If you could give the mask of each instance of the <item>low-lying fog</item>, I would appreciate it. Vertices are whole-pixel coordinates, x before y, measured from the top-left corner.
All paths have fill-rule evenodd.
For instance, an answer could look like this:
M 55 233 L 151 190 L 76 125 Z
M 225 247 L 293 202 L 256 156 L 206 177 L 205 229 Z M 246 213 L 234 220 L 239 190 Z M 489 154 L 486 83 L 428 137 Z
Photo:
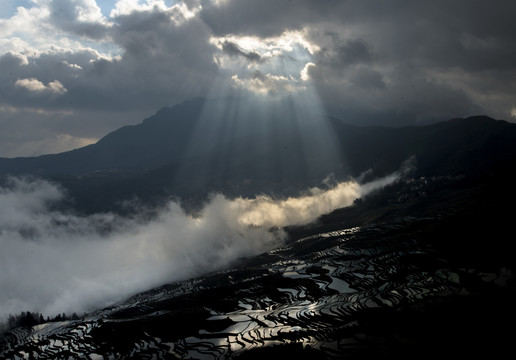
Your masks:
M 213 195 L 200 214 L 194 217 L 186 213 L 177 202 L 169 202 L 152 221 L 108 213 L 83 216 L 56 210 L 51 206 L 66 198 L 66 192 L 58 186 L 43 180 L 12 178 L 6 187 L 0 189 L 0 321 L 5 320 L 9 314 L 17 314 L 23 311 L 36 311 L 50 317 L 62 313 L 83 312 L 108 305 L 134 294 L 168 282 L 189 278 L 226 267 L 238 258 L 258 254 L 283 244 L 286 235 L 279 228 L 289 225 L 310 223 L 318 217 L 335 209 L 351 205 L 355 199 L 395 181 L 398 173 L 365 185 L 353 180 L 310 190 L 296 198 L 278 199 L 262 196 L 253 199 L 241 198 L 229 199 L 219 194 Z

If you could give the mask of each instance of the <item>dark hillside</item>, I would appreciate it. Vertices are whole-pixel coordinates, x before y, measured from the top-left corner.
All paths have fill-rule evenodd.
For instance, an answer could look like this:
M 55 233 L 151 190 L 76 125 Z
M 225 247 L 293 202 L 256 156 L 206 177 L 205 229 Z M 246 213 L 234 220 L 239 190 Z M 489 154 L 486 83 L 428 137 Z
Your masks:
M 261 192 L 279 196 L 294 195 L 306 188 L 319 185 L 330 173 L 338 180 L 357 177 L 366 171 L 373 178 L 394 172 L 409 158 L 414 159 L 412 176 L 449 176 L 488 177 L 494 174 L 514 175 L 513 166 L 516 162 L 516 125 L 482 116 L 451 120 L 428 126 L 391 128 L 375 126 L 362 127 L 346 124 L 337 119 L 325 119 L 308 112 L 302 113 L 292 111 L 293 104 L 283 103 L 274 108 L 264 108 L 257 104 L 242 106 L 242 100 L 237 98 L 209 100 L 199 98 L 168 108 L 164 108 L 138 125 L 124 127 L 107 135 L 96 144 L 60 154 L 28 158 L 0 159 L 0 176 L 31 174 L 61 182 L 75 200 L 75 205 L 85 212 L 114 210 L 122 211 L 119 204 L 126 200 L 135 198 L 155 204 L 172 197 L 183 199 L 187 203 L 201 203 L 211 192 L 222 192 L 230 196 L 253 196 Z
M 456 177 L 436 177 L 432 179 L 406 179 L 347 208 L 333 212 L 310 226 L 288 228 L 289 241 L 285 246 L 255 257 L 244 259 L 230 269 L 186 281 L 168 284 L 137 295 L 123 302 L 76 320 L 19 328 L 0 339 L 0 355 L 10 359 L 23 352 L 45 357 L 101 355 L 106 358 L 150 358 L 257 359 L 261 358 L 280 359 L 291 356 L 302 359 L 367 359 L 386 356 L 401 359 L 433 359 L 444 354 L 454 357 L 502 357 L 509 351 L 516 337 L 512 324 L 516 318 L 514 281 L 513 232 L 509 215 L 504 207 L 516 200 L 515 193 L 493 188 L 492 184 Z
M 513 145 L 516 140 L 516 125 L 482 116 L 461 119 L 454 119 L 428 126 L 396 128 L 375 127 L 351 128 L 347 125 L 334 121 L 335 127 L 341 138 L 341 147 L 355 173 L 361 172 L 371 168 L 380 173 L 392 172 L 396 165 L 411 156 L 415 156 L 417 160 L 417 175 L 423 176 L 467 174 L 473 176 L 484 176 L 489 174 L 493 171 L 507 171 L 511 168 L 504 166 L 516 158 L 516 149 Z

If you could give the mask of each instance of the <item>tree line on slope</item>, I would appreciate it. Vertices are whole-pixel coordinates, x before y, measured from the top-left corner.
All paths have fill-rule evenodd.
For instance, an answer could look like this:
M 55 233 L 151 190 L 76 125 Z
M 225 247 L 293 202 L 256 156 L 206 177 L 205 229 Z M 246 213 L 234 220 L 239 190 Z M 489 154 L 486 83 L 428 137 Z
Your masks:
M 26 328 L 45 323 L 51 322 L 55 322 L 73 320 L 79 320 L 80 318 L 75 312 L 71 315 L 66 315 L 65 313 L 59 314 L 53 317 L 46 316 L 46 318 L 43 314 L 36 312 L 24 311 L 19 314 L 9 314 L 7 322 L 3 323 L 0 323 L 0 334 L 1 334 L 19 327 L 24 327 Z

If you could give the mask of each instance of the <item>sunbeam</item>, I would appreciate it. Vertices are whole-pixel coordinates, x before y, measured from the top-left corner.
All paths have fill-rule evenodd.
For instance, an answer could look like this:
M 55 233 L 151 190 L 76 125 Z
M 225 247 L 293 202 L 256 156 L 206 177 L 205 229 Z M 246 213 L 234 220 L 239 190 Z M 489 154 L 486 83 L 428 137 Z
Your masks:
M 335 137 L 325 110 L 309 75 L 309 69 L 314 65 L 312 55 L 316 46 L 304 39 L 302 32 L 287 31 L 280 36 L 263 39 L 255 37 L 238 36 L 212 37 L 209 42 L 218 49 L 213 60 L 218 65 L 218 76 L 213 82 L 207 99 L 199 102 L 202 107 L 195 121 L 189 143 L 185 150 L 185 156 L 193 158 L 192 162 L 177 171 L 189 171 L 192 179 L 209 179 L 214 185 L 220 179 L 230 179 L 231 184 L 224 184 L 225 191 L 233 187 L 249 196 L 265 190 L 260 183 L 275 184 L 274 191 L 292 195 L 301 184 L 317 185 L 331 173 L 341 173 L 345 166 L 338 142 Z M 194 167 L 195 157 L 201 150 L 207 151 L 212 160 L 206 167 Z M 249 175 L 257 173 L 262 174 L 263 178 Z M 204 149 L 199 148 L 199 143 L 203 144 Z

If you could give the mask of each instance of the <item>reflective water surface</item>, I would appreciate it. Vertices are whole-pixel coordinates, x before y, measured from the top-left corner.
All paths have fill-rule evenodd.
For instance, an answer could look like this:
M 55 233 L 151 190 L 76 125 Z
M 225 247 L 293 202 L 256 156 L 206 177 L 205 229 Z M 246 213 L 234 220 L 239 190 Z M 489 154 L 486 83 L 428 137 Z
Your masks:
M 425 218 L 400 218 L 394 222 L 316 234 L 294 240 L 284 247 L 245 261 L 230 270 L 179 283 L 174 283 L 134 297 L 123 303 L 90 315 L 80 320 L 39 325 L 29 329 L 17 329 L 3 339 L 0 355 L 6 358 L 19 359 L 27 358 L 50 359 L 62 358 L 99 359 L 139 358 L 158 359 L 208 359 L 282 357 L 287 355 L 299 358 L 361 358 L 379 354 L 414 355 L 413 351 L 428 348 L 433 355 L 454 341 L 461 342 L 469 335 L 459 336 L 452 332 L 464 330 L 468 325 L 460 322 L 470 315 L 456 313 L 455 303 L 488 292 L 506 289 L 512 275 L 505 269 L 488 273 L 455 265 L 433 249 L 426 241 L 440 220 Z M 448 328 L 446 321 L 456 315 L 459 320 L 450 322 L 456 328 Z

